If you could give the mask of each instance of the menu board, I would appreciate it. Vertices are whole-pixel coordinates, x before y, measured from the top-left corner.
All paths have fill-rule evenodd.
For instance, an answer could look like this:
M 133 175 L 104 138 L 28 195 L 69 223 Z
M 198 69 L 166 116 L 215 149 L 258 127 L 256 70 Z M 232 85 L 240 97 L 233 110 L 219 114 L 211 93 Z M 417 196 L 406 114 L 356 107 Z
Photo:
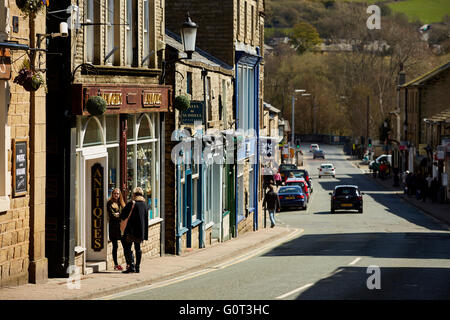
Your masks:
M 25 195 L 28 191 L 27 186 L 28 188 L 28 170 L 27 157 L 28 143 L 27 139 L 14 139 L 13 142 L 13 186 L 14 196 L 18 196 Z

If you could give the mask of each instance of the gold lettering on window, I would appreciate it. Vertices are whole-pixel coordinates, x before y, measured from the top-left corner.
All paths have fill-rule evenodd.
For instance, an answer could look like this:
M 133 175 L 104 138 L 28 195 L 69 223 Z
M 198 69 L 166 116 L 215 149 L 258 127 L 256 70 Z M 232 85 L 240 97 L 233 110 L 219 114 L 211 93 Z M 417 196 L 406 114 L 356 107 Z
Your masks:
M 106 101 L 108 106 L 118 106 L 122 105 L 122 93 L 102 93 L 101 95 L 105 100 Z
M 143 96 L 143 104 L 144 106 L 148 106 L 161 105 L 162 101 L 162 94 L 160 93 L 144 93 Z

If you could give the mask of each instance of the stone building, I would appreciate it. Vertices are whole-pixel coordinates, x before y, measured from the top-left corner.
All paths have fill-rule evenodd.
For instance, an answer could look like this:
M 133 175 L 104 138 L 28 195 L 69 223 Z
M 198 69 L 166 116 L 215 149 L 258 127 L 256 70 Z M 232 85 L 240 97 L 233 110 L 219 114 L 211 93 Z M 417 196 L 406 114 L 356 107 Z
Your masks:
M 405 155 L 406 163 L 405 170 L 415 171 L 420 169 L 426 173 L 431 173 L 431 154 L 426 152 L 424 149 L 429 142 L 427 136 L 427 124 L 424 120 L 429 118 L 447 109 L 450 104 L 450 97 L 447 92 L 450 85 L 450 62 L 448 62 L 400 86 L 399 91 L 400 118 L 403 125 L 402 136 L 402 141 L 406 141 L 406 146 L 401 146 Z M 429 161 L 422 162 L 423 158 L 429 158 Z
M 213 154 L 227 151 L 224 141 L 214 144 L 215 148 L 208 149 L 204 145 L 205 141 L 201 134 L 212 135 L 221 139 L 226 132 L 233 132 L 234 126 L 233 101 L 233 67 L 197 48 L 190 59 L 185 59 L 184 48 L 178 35 L 166 30 L 166 45 L 167 67 L 165 82 L 174 87 L 174 97 L 185 96 L 189 98 L 190 106 L 187 110 L 176 109 L 167 116 L 166 137 L 166 241 L 166 252 L 180 254 L 186 251 L 207 246 L 216 241 L 224 241 L 231 238 L 234 228 L 234 178 L 235 165 L 226 163 L 221 156 L 218 162 L 208 163 L 207 158 Z M 190 159 L 181 163 L 173 162 L 173 156 L 183 153 L 183 160 Z M 196 141 L 201 148 L 195 149 Z
M 24 64 L 28 64 L 28 69 L 45 69 L 46 62 L 45 55 L 35 50 L 38 46 L 37 35 L 45 32 L 45 10 L 39 11 L 34 18 L 26 18 L 14 1 L 0 0 L 0 173 L 0 287 L 30 283 L 40 283 L 47 280 L 47 260 L 45 256 L 45 154 L 46 150 L 45 85 L 36 90 L 13 82 Z
M 264 61 L 262 57 L 264 47 L 264 1 L 252 0 L 202 1 L 198 0 L 186 1 L 166 0 L 166 25 L 168 29 L 177 32 L 179 28 L 179 22 L 183 21 L 188 11 L 193 21 L 198 24 L 197 41 L 197 46 L 220 60 L 233 67 L 234 77 L 233 89 L 234 93 L 234 110 L 236 117 L 236 129 L 239 133 L 236 158 L 237 164 L 235 179 L 236 188 L 235 237 L 240 233 L 258 229 L 262 214 L 261 206 L 263 198 L 261 169 L 259 156 L 258 139 L 263 121 L 263 89 Z
M 164 145 L 165 117 L 171 104 L 171 86 L 160 85 L 161 63 L 164 58 L 164 0 L 92 0 L 74 1 L 52 1 L 48 10 L 63 15 L 71 12 L 71 27 L 69 37 L 51 39 L 48 44 L 48 54 L 52 54 L 52 62 L 48 69 L 49 90 L 47 97 L 48 148 L 47 159 L 47 211 L 46 240 L 49 272 L 53 276 L 68 276 L 70 265 L 80 267 L 82 274 L 113 268 L 112 243 L 109 238 L 106 204 L 114 188 L 119 188 L 127 201 L 131 198 L 131 190 L 137 186 L 142 187 L 149 209 L 149 239 L 142 244 L 143 257 L 158 257 L 164 252 L 164 203 L 161 199 L 164 192 Z M 48 29 L 55 28 L 60 21 L 50 14 L 47 24 Z M 101 110 L 95 100 L 99 95 L 106 104 L 106 110 Z M 125 264 L 121 245 L 119 244 L 118 264 Z

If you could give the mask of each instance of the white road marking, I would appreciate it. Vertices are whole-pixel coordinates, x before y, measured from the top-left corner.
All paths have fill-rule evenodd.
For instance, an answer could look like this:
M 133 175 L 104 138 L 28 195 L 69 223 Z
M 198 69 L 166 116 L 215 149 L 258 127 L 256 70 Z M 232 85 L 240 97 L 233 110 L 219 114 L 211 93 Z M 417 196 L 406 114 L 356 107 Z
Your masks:
M 357 263 L 357 262 L 361 260 L 361 257 L 359 257 L 357 258 L 350 263 L 349 265 L 353 265 Z
M 299 292 L 312 286 L 314 284 L 312 283 L 308 284 L 307 284 L 301 287 L 291 291 L 278 297 L 275 298 L 277 299 L 282 299 L 295 293 Z
M 183 281 L 197 277 L 208 273 L 219 270 L 244 261 L 249 259 L 273 247 L 275 247 L 294 238 L 295 237 L 304 232 L 304 229 L 294 229 L 294 231 L 289 234 L 285 237 L 277 240 L 277 241 L 269 243 L 262 247 L 256 249 L 248 253 L 242 255 L 232 260 L 219 264 L 215 266 L 206 268 L 199 271 L 184 275 L 171 279 L 166 280 L 161 282 L 137 288 L 124 291 L 115 294 L 93 299 L 96 300 L 110 300 L 121 297 L 143 292 L 154 289 L 174 284 Z

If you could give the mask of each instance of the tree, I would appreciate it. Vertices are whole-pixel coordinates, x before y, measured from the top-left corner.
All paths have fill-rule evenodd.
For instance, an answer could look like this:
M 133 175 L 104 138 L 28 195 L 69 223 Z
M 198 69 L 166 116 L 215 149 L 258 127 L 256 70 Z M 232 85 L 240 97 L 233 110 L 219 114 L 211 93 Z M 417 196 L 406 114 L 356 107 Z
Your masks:
M 290 42 L 294 47 L 298 54 L 302 54 L 307 51 L 322 43 L 322 41 L 315 27 L 308 23 L 303 21 L 296 24 L 290 34 L 290 38 L 291 38 Z

